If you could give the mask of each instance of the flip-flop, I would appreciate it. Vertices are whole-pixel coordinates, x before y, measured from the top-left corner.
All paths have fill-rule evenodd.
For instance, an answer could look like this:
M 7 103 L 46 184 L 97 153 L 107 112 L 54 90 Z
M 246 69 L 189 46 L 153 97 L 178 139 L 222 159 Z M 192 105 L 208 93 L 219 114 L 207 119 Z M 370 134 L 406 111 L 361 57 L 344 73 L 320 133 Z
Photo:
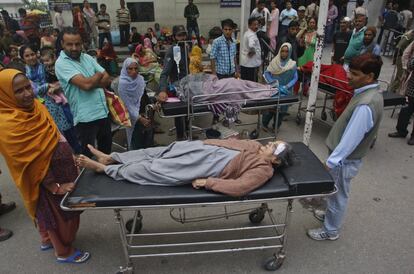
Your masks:
M 50 249 L 53 249 L 53 245 L 51 244 L 41 244 L 40 249 L 42 251 L 46 251 Z
M 57 257 L 57 262 L 60 263 L 67 263 L 80 264 L 86 262 L 90 257 L 90 253 L 88 252 L 84 252 L 79 250 L 75 250 L 74 254 L 66 258 L 63 258 Z

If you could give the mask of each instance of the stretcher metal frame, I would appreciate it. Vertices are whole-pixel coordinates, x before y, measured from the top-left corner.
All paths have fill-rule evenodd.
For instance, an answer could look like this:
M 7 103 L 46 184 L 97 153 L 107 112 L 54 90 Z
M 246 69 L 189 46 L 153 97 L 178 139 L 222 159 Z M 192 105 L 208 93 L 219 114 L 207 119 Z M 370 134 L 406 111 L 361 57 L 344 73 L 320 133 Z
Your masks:
M 118 273 L 134 273 L 133 259 L 153 257 L 163 257 L 204 254 L 238 252 L 242 251 L 265 250 L 271 249 L 275 250 L 272 256 L 266 260 L 264 266 L 266 270 L 273 271 L 281 268 L 286 256 L 287 232 L 293 210 L 293 201 L 297 199 L 326 197 L 337 192 L 336 187 L 332 192 L 310 195 L 299 195 L 295 196 L 253 200 L 242 200 L 223 202 L 182 204 L 130 206 L 116 207 L 103 207 L 99 208 L 84 206 L 70 208 L 65 206 L 63 201 L 68 197 L 67 193 L 61 203 L 61 209 L 71 211 L 100 210 L 113 209 L 115 221 L 118 225 L 126 265 L 119 267 Z M 188 223 L 206 221 L 216 219 L 227 219 L 234 216 L 248 215 L 252 226 L 229 228 L 187 230 L 171 232 L 147 233 L 141 233 L 143 217 L 141 210 L 155 210 L 168 209 L 172 219 L 183 224 Z M 134 244 L 134 240 L 146 239 L 161 236 L 168 236 L 173 237 L 185 235 L 212 235 L 216 234 L 221 236 L 225 233 L 239 232 L 242 231 L 255 231 L 256 233 L 273 232 L 272 236 L 259 236 L 251 238 L 230 238 L 222 240 L 212 240 L 193 242 L 183 242 L 154 244 Z M 185 210 L 198 207 L 224 207 L 224 213 L 194 217 L 187 217 Z M 163 252 L 162 248 L 202 247 L 249 243 L 256 245 L 244 247 L 219 247 L 207 250 L 202 248 L 198 250 L 170 252 Z M 283 217 L 278 221 L 268 203 L 272 202 L 286 202 L 286 209 Z M 228 207 L 246 204 L 261 204 L 256 207 L 231 212 Z M 135 216 L 127 222 L 122 212 L 133 211 Z M 142 254 L 133 251 L 147 249 L 159 249 L 155 252 Z M 270 224 L 260 224 L 266 216 L 270 220 Z M 129 222 L 130 231 L 126 230 Z
M 255 124 L 257 132 L 260 132 L 261 128 L 261 111 L 269 109 L 276 109 L 276 125 L 279 118 L 280 106 L 288 106 L 300 103 L 301 98 L 299 97 L 297 101 L 286 103 L 281 103 L 281 97 L 284 97 L 279 95 L 272 97 L 268 97 L 251 99 L 229 100 L 216 100 L 208 101 L 200 103 L 196 103 L 197 100 L 207 99 L 211 97 L 218 97 L 231 94 L 242 94 L 262 92 L 268 92 L 274 89 L 252 89 L 254 90 L 232 92 L 228 92 L 223 94 L 207 94 L 197 95 L 193 96 L 187 100 L 187 113 L 180 114 L 174 115 L 169 115 L 161 114 L 160 116 L 163 118 L 177 118 L 182 117 L 188 119 L 189 124 L 188 129 L 194 129 L 193 124 L 195 117 L 200 116 L 207 115 L 213 112 L 209 111 L 196 111 L 196 107 L 205 107 L 209 105 L 218 104 L 222 103 L 225 104 L 241 104 L 241 111 L 258 111 L 257 116 L 257 123 L 243 123 L 235 126 L 243 126 Z M 275 104 L 270 104 L 254 106 L 245 106 L 250 102 L 263 102 L 273 98 L 277 98 L 277 99 Z M 192 140 L 193 136 L 192 137 L 193 130 L 188 130 L 188 140 Z M 275 134 L 276 135 L 264 138 L 259 138 L 262 140 L 273 138 L 277 135 L 277 130 L 275 130 Z M 197 130 L 205 130 L 199 128 Z
M 135 189 L 135 185 L 128 185 L 128 197 L 120 198 L 115 203 L 111 200 L 108 204 L 106 196 L 95 191 L 96 187 L 91 181 L 81 181 L 87 190 L 80 193 L 70 202 L 66 202 L 71 194 L 67 192 L 60 205 L 63 210 L 75 211 L 94 210 L 113 210 L 116 222 L 118 226 L 126 265 L 120 268 L 118 273 L 134 273 L 133 259 L 151 257 L 162 257 L 203 254 L 223 253 L 258 250 L 273 250 L 273 255 L 265 262 L 264 267 L 268 270 L 276 270 L 281 267 L 286 256 L 287 232 L 290 222 L 294 199 L 324 197 L 336 193 L 332 178 L 324 168 L 316 156 L 301 143 L 297 151 L 305 155 L 299 160 L 306 161 L 278 173 L 277 175 L 282 183 L 281 189 L 279 183 L 268 183 L 275 185 L 270 188 L 271 192 L 260 192 L 263 194 L 254 194 L 238 199 L 227 196 L 210 196 L 203 198 L 207 193 L 203 190 L 191 190 L 196 196 L 186 202 L 182 200 L 173 201 L 159 192 L 144 195 L 145 200 L 138 202 L 128 202 L 131 187 Z M 220 219 L 247 214 L 252 225 L 239 226 L 228 228 L 217 226 L 206 229 L 195 228 L 176 231 L 140 233 L 143 223 L 143 216 L 140 211 L 169 210 L 170 215 L 173 220 L 182 224 Z M 189 214 L 190 209 L 224 207 L 224 213 L 218 213 L 216 208 L 212 213 L 194 217 Z M 269 204 L 274 202 L 286 202 L 285 213 L 277 218 Z M 134 216 L 132 220 L 127 221 L 123 213 L 132 212 Z M 200 237 L 200 240 L 190 241 L 182 237 Z M 171 197 L 169 187 L 162 187 L 164 192 Z M 99 205 L 94 203 L 96 195 L 101 196 Z M 87 171 L 83 170 L 75 182 L 77 185 L 82 175 Z M 159 243 L 155 244 L 150 240 L 155 237 Z M 149 188 L 138 190 L 143 194 Z M 233 206 L 244 207 L 232 210 Z M 176 193 L 180 196 L 181 190 L 177 189 Z M 253 231 L 254 235 L 243 235 Z M 206 241 L 205 235 L 213 239 Z M 267 222 L 262 224 L 265 217 Z M 162 237 L 166 238 L 160 243 Z M 111 187 L 112 181 L 108 180 Z

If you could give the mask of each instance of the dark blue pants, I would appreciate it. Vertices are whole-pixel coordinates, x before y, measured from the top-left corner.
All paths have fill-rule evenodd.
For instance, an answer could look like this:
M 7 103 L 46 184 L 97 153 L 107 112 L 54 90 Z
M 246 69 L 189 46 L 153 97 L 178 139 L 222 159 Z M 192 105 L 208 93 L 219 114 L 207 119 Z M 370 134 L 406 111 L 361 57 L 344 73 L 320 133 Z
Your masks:
M 112 45 L 112 40 L 111 33 L 109 32 L 107 33 L 99 33 L 99 49 L 102 49 L 103 43 L 105 38 L 107 38 L 108 42 L 110 42 Z

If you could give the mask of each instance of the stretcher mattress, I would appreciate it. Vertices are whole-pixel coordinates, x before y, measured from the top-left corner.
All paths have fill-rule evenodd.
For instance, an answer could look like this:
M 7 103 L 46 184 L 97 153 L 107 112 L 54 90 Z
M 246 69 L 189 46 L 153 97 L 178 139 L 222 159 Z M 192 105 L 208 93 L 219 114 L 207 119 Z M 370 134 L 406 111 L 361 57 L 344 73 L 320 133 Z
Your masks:
M 384 107 L 396 106 L 403 105 L 406 103 L 405 97 L 395 93 L 394 92 L 386 91 L 387 92 L 383 92 L 384 103 Z
M 130 183 L 126 181 L 116 181 L 105 175 L 101 174 L 97 174 L 91 171 L 85 171 L 77 178 L 75 190 L 63 200 L 62 205 L 69 208 L 80 207 L 116 207 L 121 208 L 130 206 L 163 205 L 222 202 L 238 200 L 250 200 L 279 198 L 300 195 L 309 195 L 330 192 L 334 190 L 334 181 L 322 164 L 309 148 L 302 143 L 291 143 L 296 154 L 297 160 L 295 165 L 275 171 L 274 175 L 265 185 L 242 198 L 236 198 L 202 189 L 198 190 L 192 188 L 191 184 L 183 186 L 166 187 L 158 186 L 143 186 Z
M 171 102 L 163 104 L 163 112 L 165 116 L 183 115 L 187 114 L 188 106 L 186 102 Z M 243 107 L 249 108 L 254 107 L 273 106 L 277 105 L 279 98 L 270 98 L 263 100 L 252 100 L 247 102 Z M 281 97 L 279 103 L 282 104 L 291 104 L 299 102 L 299 96 L 295 95 L 289 95 Z M 201 106 L 197 106 L 193 109 L 195 113 L 209 112 L 208 107 L 205 105 Z

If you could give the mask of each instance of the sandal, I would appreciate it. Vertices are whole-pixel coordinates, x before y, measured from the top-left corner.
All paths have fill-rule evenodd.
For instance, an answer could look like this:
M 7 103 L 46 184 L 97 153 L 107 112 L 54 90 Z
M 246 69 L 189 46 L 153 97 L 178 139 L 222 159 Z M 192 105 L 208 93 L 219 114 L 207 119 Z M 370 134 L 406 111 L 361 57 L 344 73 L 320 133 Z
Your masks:
M 42 251 L 46 251 L 50 249 L 53 249 L 53 245 L 50 243 L 46 244 L 41 244 L 40 246 L 40 250 Z
M 83 252 L 79 250 L 75 250 L 74 254 L 66 258 L 63 258 L 57 257 L 57 262 L 62 263 L 69 263 L 78 264 L 86 262 L 90 257 L 90 253 L 88 252 Z

